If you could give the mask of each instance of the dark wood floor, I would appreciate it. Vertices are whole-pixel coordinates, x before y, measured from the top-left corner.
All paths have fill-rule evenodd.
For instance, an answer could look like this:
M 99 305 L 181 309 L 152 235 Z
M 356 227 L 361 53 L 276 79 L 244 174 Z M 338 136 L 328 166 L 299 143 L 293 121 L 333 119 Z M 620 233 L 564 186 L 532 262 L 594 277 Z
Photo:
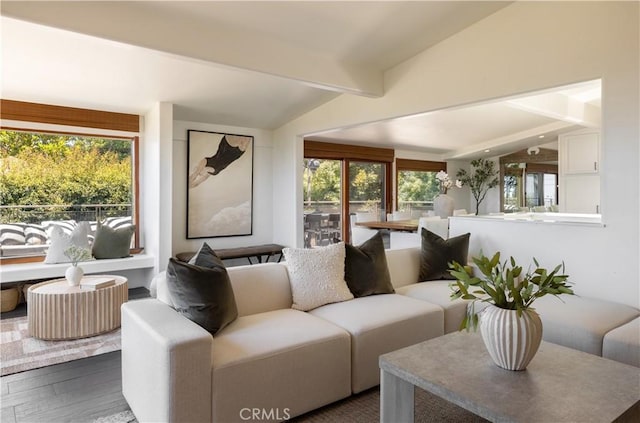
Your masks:
M 0 422 L 4 423 L 23 422 L 51 423 L 66 422 L 87 422 L 130 409 L 122 395 L 121 382 L 121 352 L 117 351 L 101 355 L 1 377 L 0 382 L 1 407 Z M 136 288 L 129 291 L 130 300 L 148 297 L 150 293 L 144 288 Z M 3 313 L 2 318 L 18 317 L 26 314 L 26 306 L 23 311 L 16 310 L 10 313 Z

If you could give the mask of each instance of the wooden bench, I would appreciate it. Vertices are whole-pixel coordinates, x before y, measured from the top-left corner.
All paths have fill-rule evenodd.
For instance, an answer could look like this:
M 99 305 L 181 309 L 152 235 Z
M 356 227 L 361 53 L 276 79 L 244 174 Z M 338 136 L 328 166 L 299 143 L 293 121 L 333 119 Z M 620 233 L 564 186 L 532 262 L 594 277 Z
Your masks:
M 214 249 L 215 253 L 222 259 L 226 259 L 247 258 L 250 264 L 255 264 L 250 258 L 256 258 L 256 263 L 263 263 L 263 256 L 267 256 L 264 262 L 267 262 L 271 256 L 279 255 L 277 261 L 280 262 L 282 258 L 282 252 L 283 246 L 276 244 L 267 244 L 263 245 L 243 247 L 222 249 Z M 184 252 L 176 254 L 176 259 L 187 262 L 192 258 L 195 252 Z

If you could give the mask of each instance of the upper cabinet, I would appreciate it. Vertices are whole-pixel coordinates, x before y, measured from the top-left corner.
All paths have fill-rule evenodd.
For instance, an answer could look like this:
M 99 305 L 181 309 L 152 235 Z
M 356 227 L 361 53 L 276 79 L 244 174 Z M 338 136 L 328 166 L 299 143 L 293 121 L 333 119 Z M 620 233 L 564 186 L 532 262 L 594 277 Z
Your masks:
M 559 136 L 559 205 L 560 211 L 576 213 L 600 213 L 600 177 L 599 173 L 600 163 L 600 131 L 596 129 L 586 129 Z
M 571 174 L 598 173 L 599 167 L 600 134 L 597 132 L 592 132 L 577 133 L 561 135 L 559 138 L 559 149 L 564 172 L 566 174 Z

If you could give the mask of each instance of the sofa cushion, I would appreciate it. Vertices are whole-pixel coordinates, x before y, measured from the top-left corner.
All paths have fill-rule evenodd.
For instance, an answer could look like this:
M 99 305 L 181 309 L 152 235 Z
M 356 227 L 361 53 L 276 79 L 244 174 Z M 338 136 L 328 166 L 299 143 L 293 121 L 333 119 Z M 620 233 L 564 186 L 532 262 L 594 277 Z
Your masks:
M 449 284 L 455 281 L 449 280 L 440 280 L 436 281 L 430 281 L 427 283 L 417 283 L 401 287 L 395 290 L 399 294 L 426 301 L 439 306 L 444 310 L 444 334 L 458 331 L 461 323 L 465 316 L 469 301 L 460 299 L 452 301 L 450 298 L 451 291 Z
M 442 307 L 423 301 L 396 294 L 384 294 L 357 298 L 351 301 L 326 305 L 310 311 L 312 315 L 323 318 L 348 331 L 351 335 L 352 379 L 352 389 L 355 394 L 378 384 L 380 372 L 377 358 L 382 354 L 439 336 L 443 335 L 444 315 Z
M 389 271 L 387 263 L 382 235 L 379 232 L 359 246 L 354 246 L 345 244 L 346 251 L 345 268 L 345 280 L 350 290 L 355 297 L 359 297 L 377 294 L 387 294 L 394 293 L 394 289 L 391 283 Z
M 629 322 L 610 331 L 604 336 L 603 347 L 603 357 L 638 367 L 640 367 L 640 316 Z
M 62 226 L 57 225 L 53 225 L 50 234 L 50 244 L 44 262 L 49 264 L 58 263 L 67 263 L 72 262 L 70 258 L 66 256 L 65 252 L 71 245 L 81 248 L 89 250 L 88 233 L 89 228 L 87 222 L 80 222 L 80 224 L 76 225 L 70 234 L 67 234 Z
M 25 240 L 26 244 L 31 245 L 42 245 L 46 244 L 48 239 L 46 231 L 42 225 L 34 224 L 27 224 L 24 230 L 25 236 Z
M 454 261 L 464 265 L 467 263 L 470 233 L 469 233 L 450 238 L 446 240 L 434 233 L 423 228 L 421 233 L 422 243 L 422 247 L 419 278 L 416 282 L 426 281 L 440 279 L 452 279 L 449 270 L 449 263 Z
M 303 312 L 290 309 L 283 309 L 240 317 L 217 335 L 213 340 L 212 354 L 213 370 L 213 422 L 241 421 L 239 412 L 246 407 L 270 410 L 279 410 L 281 421 L 346 397 L 350 395 L 350 334 L 332 324 Z
M 329 246 L 311 249 L 284 248 L 283 252 L 291 286 L 293 301 L 292 307 L 298 310 L 307 311 L 326 304 L 354 299 L 344 279 L 345 273 L 345 244 L 341 242 Z
M 540 315 L 543 325 L 543 340 L 597 355 L 602 355 L 603 341 L 604 336 L 613 329 L 625 324 L 640 315 L 640 311 L 632 307 L 617 303 L 597 299 L 568 295 L 564 295 L 558 298 L 548 295 L 535 301 L 532 306 Z
M 233 292 L 226 270 L 223 266 L 216 266 L 209 268 L 190 264 L 178 261 L 170 257 L 167 269 L 167 288 L 175 309 L 184 316 L 193 321 L 214 335 L 238 317 L 238 313 Z
M 392 250 L 385 250 L 387 262 L 392 284 L 396 290 L 399 287 L 416 283 L 419 279 L 421 249 L 418 247 Z
M 239 316 L 242 316 L 281 309 L 290 309 L 292 305 L 292 295 L 286 267 L 284 263 L 263 263 L 259 264 L 229 267 L 227 270 L 230 278 L 237 304 Z
M 98 226 L 92 248 L 92 253 L 96 259 L 109 259 L 130 257 L 130 252 L 131 240 L 135 230 L 135 225 L 129 225 L 117 228 L 113 228 L 104 224 Z
M 26 243 L 25 236 L 25 230 L 26 224 L 20 223 L 12 223 L 10 224 L 0 224 L 0 245 L 4 246 L 13 245 L 23 245 Z

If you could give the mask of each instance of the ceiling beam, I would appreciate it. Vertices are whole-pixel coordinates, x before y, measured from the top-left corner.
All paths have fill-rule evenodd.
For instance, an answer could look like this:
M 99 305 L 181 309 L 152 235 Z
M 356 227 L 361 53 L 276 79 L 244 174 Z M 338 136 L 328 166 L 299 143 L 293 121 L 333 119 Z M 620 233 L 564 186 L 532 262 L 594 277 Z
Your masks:
M 547 93 L 545 94 L 510 100 L 506 102 L 508 106 L 547 117 L 581 125 L 586 127 L 597 128 L 601 127 L 601 109 L 598 107 L 575 98 L 559 93 Z
M 577 124 L 563 121 L 559 121 L 526 130 L 489 140 L 484 141 L 467 147 L 456 150 L 443 156 L 443 160 L 456 160 L 467 159 L 471 157 L 475 157 L 486 150 L 490 150 L 490 155 L 495 156 L 504 153 L 552 141 L 548 135 L 543 139 L 537 138 L 541 135 L 547 135 L 567 131 L 576 127 Z
M 208 25 L 203 21 L 183 16 L 177 16 L 162 10 L 152 9 L 153 2 L 82 2 L 35 1 L 31 2 L 3 2 L 2 14 L 6 16 L 158 51 L 190 59 L 228 67 L 252 71 L 297 81 L 316 88 L 371 97 L 378 97 L 384 95 L 383 76 L 381 71 L 332 59 L 311 51 L 268 38 L 260 34 L 223 25 Z

